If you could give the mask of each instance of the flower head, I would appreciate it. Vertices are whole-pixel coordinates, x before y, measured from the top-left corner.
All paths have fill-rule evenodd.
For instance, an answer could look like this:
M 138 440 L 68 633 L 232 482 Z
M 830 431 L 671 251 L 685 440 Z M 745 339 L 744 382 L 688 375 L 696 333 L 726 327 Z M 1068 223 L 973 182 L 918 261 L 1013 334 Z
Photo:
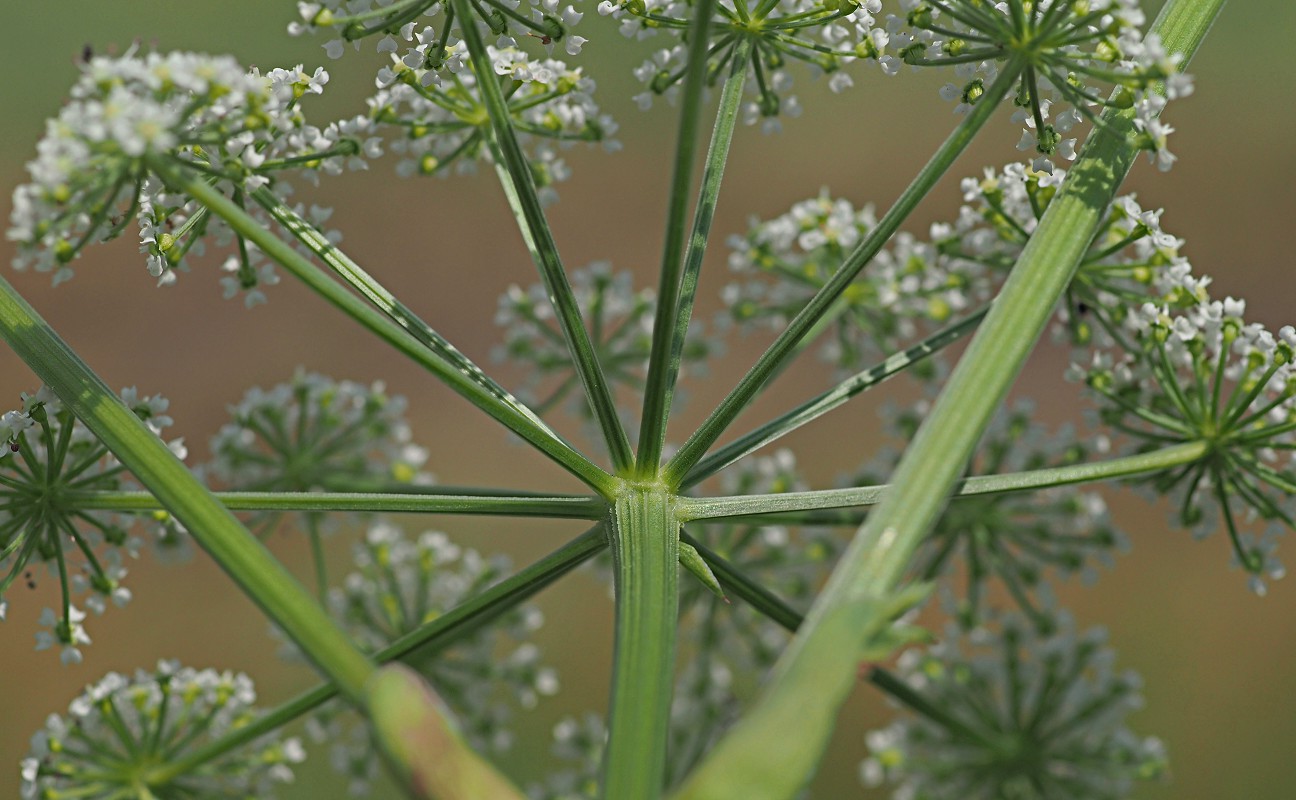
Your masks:
M 402 174 L 445 174 L 450 169 L 468 169 L 476 160 L 492 161 L 491 122 L 471 70 L 463 70 L 443 79 L 438 71 L 412 66 L 393 55 L 393 65 L 379 72 L 379 91 L 369 101 L 372 117 L 377 123 L 400 130 L 401 136 L 392 142 L 391 149 L 402 156 L 397 169 Z M 566 178 L 569 172 L 556 150 L 580 142 L 602 142 L 608 149 L 615 149 L 616 123 L 593 101 L 594 81 L 580 70 L 553 59 L 535 59 L 516 47 L 487 47 L 499 77 L 514 126 L 532 164 L 532 171 L 545 199 L 553 199 L 553 184 Z
M 788 65 L 806 63 L 816 73 L 829 75 L 829 86 L 835 93 L 854 85 L 844 66 L 858 60 L 881 60 L 884 68 L 895 69 L 899 62 L 884 53 L 886 32 L 874 27 L 874 16 L 881 8 L 881 0 L 771 0 L 755 3 L 721 1 L 716 3 L 709 27 L 710 46 L 706 65 L 708 81 L 714 81 L 738 57 L 747 59 L 741 66 L 748 71 L 751 100 L 744 105 L 743 114 L 748 125 L 761 120 L 766 131 L 778 130 L 780 117 L 800 115 L 798 99 L 790 93 L 792 79 Z M 643 39 L 662 32 L 683 41 L 691 27 L 696 0 L 602 0 L 598 13 L 618 19 L 624 36 Z M 687 69 L 687 46 L 675 43 L 660 49 L 634 73 L 647 89 L 636 98 L 642 108 L 650 107 L 653 97 L 675 93 Z M 740 44 L 747 55 L 738 56 Z
M 48 386 L 33 395 L 23 395 L 23 409 L 5 413 L 2 423 L 7 437 L 0 455 L 0 529 L 0 607 L 4 607 L 4 595 L 19 578 L 34 588 L 41 572 L 57 578 L 61 589 L 61 611 L 46 608 L 41 617 L 42 631 L 37 634 L 37 650 L 59 647 L 64 664 L 81 661 L 80 647 L 90 642 L 83 625 L 87 609 L 101 615 L 109 605 L 124 606 L 132 594 L 123 584 L 125 559 L 137 557 L 142 541 L 128 532 L 137 517 L 93 509 L 91 493 L 119 491 L 133 488 L 125 469 L 99 440 L 66 409 Z M 142 396 L 133 388 L 122 390 L 122 400 L 158 435 L 172 423 L 166 412 L 169 402 L 160 396 Z M 169 446 L 181 458 L 186 453 L 182 441 L 174 439 Z
M 570 278 L 576 301 L 592 330 L 595 350 L 611 384 L 637 389 L 642 388 L 651 347 L 656 298 L 653 289 L 635 290 L 630 271 L 615 272 L 607 262 L 597 262 L 584 269 L 575 271 Z M 554 313 L 543 285 L 537 284 L 525 290 L 514 284 L 500 298 L 495 322 L 505 330 L 505 342 L 496 353 L 499 358 L 525 362 L 532 368 L 528 392 L 541 395 L 534 407 L 541 412 L 572 396 L 576 413 L 589 413 L 580 395 L 578 379 L 568 351 L 553 319 Z M 682 372 L 697 374 L 703 370 L 705 360 L 719 352 L 720 344 L 701 335 L 701 326 L 691 326 L 682 354 Z
M 1164 134 L 1170 132 L 1154 121 L 1165 102 L 1151 91 L 1154 85 L 1163 81 L 1170 99 L 1191 93 L 1192 81 L 1178 70 L 1181 57 L 1169 54 L 1155 34 L 1144 38 L 1139 28 L 1146 22 L 1137 0 L 1006 0 L 992 3 L 979 0 L 900 0 L 899 11 L 887 16 L 888 50 L 913 67 L 946 66 L 954 68 L 955 78 L 940 93 L 964 112 L 977 103 L 1006 60 L 1015 57 L 1022 66 L 1013 103 L 1019 109 L 1014 118 L 1025 126 L 1018 148 L 1036 152 L 1035 169 L 1052 171 L 1054 157 L 1074 160 L 1077 137 L 1067 136 L 1083 118 L 1098 123 L 1096 108 L 1138 106 L 1141 132 L 1136 143 L 1155 154 L 1164 154 Z M 1118 90 L 1111 99 L 1104 99 L 1106 84 Z M 1157 156 L 1164 169 L 1172 159 L 1166 154 Z
M 412 68 L 455 74 L 462 66 L 463 51 L 457 47 L 463 21 L 452 13 L 449 0 L 380 0 L 359 4 L 346 0 L 320 0 L 316 2 L 298 1 L 298 18 L 287 27 L 291 36 L 321 34 L 333 36 L 322 46 L 330 58 L 341 58 L 349 41 L 358 50 L 363 39 L 375 39 L 377 52 L 392 53 Z M 548 53 L 559 46 L 569 55 L 577 55 L 588 40 L 572 31 L 584 15 L 572 4 L 565 4 L 560 0 L 484 0 L 474 4 L 473 24 L 497 37 L 501 46 L 515 46 L 521 41 L 539 42 Z
M 900 349 L 922 331 L 947 322 L 959 312 L 989 299 L 992 281 L 980 259 L 961 257 L 960 253 L 903 232 L 895 236 L 842 295 L 833 335 L 824 354 L 845 369 L 857 369 L 862 356 L 881 357 Z M 871 205 L 856 210 L 848 200 L 832 198 L 825 190 L 816 198 L 796 203 L 787 213 L 767 221 L 754 221 L 745 235 L 731 238 L 730 266 L 746 279 L 726 288 L 723 296 L 730 319 L 745 327 L 765 326 L 781 331 L 815 293 L 823 287 L 857 244 L 877 225 Z
M 427 531 L 412 539 L 396 526 L 382 522 L 372 525 L 355 552 L 355 569 L 328 596 L 328 609 L 359 646 L 372 653 L 451 610 L 498 581 L 509 570 L 506 559 L 485 559 L 475 551 L 455 545 L 444 533 Z M 523 641 L 543 623 L 539 610 L 524 606 L 509 612 L 485 631 L 406 661 L 426 675 L 438 695 L 454 709 L 466 735 L 475 747 L 504 750 L 513 742 L 508 722 L 513 707 L 533 708 L 540 697 L 554 694 L 559 689 L 555 671 L 542 664 L 537 646 Z M 347 775 L 355 793 L 363 791 L 376 776 L 377 765 L 363 725 L 356 725 L 361 735 L 346 735 L 341 729 L 358 721 L 340 718 L 341 708 L 328 707 L 320 715 L 315 727 L 330 730 L 334 744 L 333 764 Z
M 319 374 L 298 372 L 291 381 L 266 389 L 252 388 L 230 410 L 233 421 L 224 425 L 210 441 L 213 458 L 205 470 L 235 490 L 279 492 L 334 491 L 338 492 L 381 491 L 431 484 L 434 478 L 423 470 L 428 451 L 414 443 L 405 415 L 406 398 L 388 395 L 382 382 L 366 385 L 350 381 L 338 381 Z M 325 518 L 319 513 L 305 513 L 298 520 L 314 540 L 318 540 Z M 284 520 L 282 511 L 256 516 L 257 525 L 268 531 Z M 315 552 L 317 575 L 323 575 L 321 553 Z
M 866 785 L 895 784 L 895 796 L 939 800 L 1050 800 L 1057 797 L 1109 800 L 1125 797 L 1134 780 L 1159 776 L 1167 760 L 1160 740 L 1135 736 L 1123 724 L 1128 713 L 1141 705 L 1137 675 L 1113 671 L 1114 653 L 1103 647 L 1105 633 L 1099 628 L 1078 635 L 1070 618 L 1062 614 L 1050 634 L 1041 634 L 1036 626 L 1011 615 L 968 634 L 950 629 L 947 640 L 925 651 L 911 650 L 902 655 L 894 696 L 910 707 L 905 718 L 867 736 L 871 755 L 861 769 Z
M 274 785 L 293 781 L 292 767 L 304 759 L 305 753 L 297 739 L 276 739 L 271 733 L 178 775 L 167 770 L 229 731 L 247 724 L 255 718 L 253 682 L 244 674 L 191 669 L 165 660 L 153 671 L 138 670 L 133 678 L 111 672 L 71 702 L 66 716 L 52 715 L 32 739 L 31 754 L 21 764 L 22 799 L 76 797 L 98 800 L 122 797 L 272 797 Z
M 200 171 L 239 204 L 289 170 L 301 170 L 307 177 L 365 166 L 363 157 L 380 153 L 367 116 L 319 127 L 307 123 L 298 104 L 304 96 L 320 93 L 329 76 L 320 68 L 310 74 L 301 67 L 248 72 L 230 57 L 185 53 L 138 53 L 133 49 L 119 58 L 90 58 L 58 118 L 49 122 L 36 159 L 27 165 L 32 181 L 16 189 L 8 238 L 20 244 L 15 266 L 53 272 L 56 283 L 71 277 L 71 264 L 87 245 L 120 235 L 134 215 L 140 223 L 142 252 L 147 253 L 149 271 L 162 283 L 170 283 L 189 255 L 198 255 L 203 234 L 212 233 L 221 244 L 238 243 L 232 254 L 241 283 L 250 292 L 264 280 L 250 245 L 185 196 L 168 192 L 152 174 L 151 159 L 163 159 L 180 168 Z
M 353 491 L 390 489 L 395 486 L 431 483 L 431 476 L 421 470 L 428 457 L 425 450 L 413 443 L 410 429 L 405 419 L 406 398 L 389 395 L 381 381 L 366 385 L 350 381 L 338 381 L 316 373 L 298 372 L 291 381 L 266 389 L 252 388 L 230 410 L 233 421 L 223 426 L 210 442 L 213 458 L 208 467 L 213 475 L 233 488 L 260 491 Z
M 1236 560 L 1250 574 L 1253 590 L 1264 592 L 1264 578 L 1281 578 L 1283 569 L 1273 556 L 1273 537 L 1281 526 L 1296 527 L 1292 499 L 1296 494 L 1296 329 L 1287 326 L 1274 333 L 1258 323 L 1244 321 L 1245 303 L 1229 298 L 1223 301 L 1206 299 L 1183 309 L 1149 303 L 1132 313 L 1127 323 L 1133 341 L 1129 349 L 1115 357 L 1105 352 L 1096 353 L 1091 363 L 1074 369 L 1104 401 L 1102 420 L 1129 438 L 1140 450 L 1195 443 L 1204 446 L 1200 456 L 1183 467 L 1154 476 L 1152 485 L 1159 491 L 1176 495 L 1179 522 L 1204 534 L 1218 517 L 1224 520 Z M 1263 539 L 1251 542 L 1240 528 L 1250 517 L 1270 523 Z

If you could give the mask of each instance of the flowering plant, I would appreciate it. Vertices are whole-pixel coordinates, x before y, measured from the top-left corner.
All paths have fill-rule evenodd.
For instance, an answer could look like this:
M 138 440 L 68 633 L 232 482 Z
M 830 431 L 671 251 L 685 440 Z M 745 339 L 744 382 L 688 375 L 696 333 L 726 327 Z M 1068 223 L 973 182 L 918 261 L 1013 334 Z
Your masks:
M 246 677 L 160 664 L 155 673 L 107 677 L 48 723 L 21 768 L 23 797 L 217 797 L 269 793 L 306 751 L 279 731 L 303 715 L 355 792 L 365 792 L 383 762 L 409 796 L 520 798 L 524 792 L 490 758 L 510 742 L 509 717 L 557 690 L 557 678 L 527 638 L 541 621 L 529 598 L 606 549 L 616 602 L 615 661 L 608 713 L 559 725 L 557 754 L 574 763 L 527 790 L 539 797 L 794 798 L 814 772 L 842 701 L 861 674 L 910 715 L 872 736 L 861 774 L 905 797 L 1116 797 L 1164 770 L 1164 749 L 1124 727 L 1138 690 L 1093 633 L 1079 634 L 1048 588 L 1055 576 L 1092 573 L 1124 543 L 1097 497 L 1070 484 L 1126 478 L 1173 499 L 1184 527 L 1221 521 L 1234 558 L 1258 592 L 1283 574 L 1274 543 L 1296 514 L 1296 331 L 1248 322 L 1242 300 L 1215 297 L 1155 212 L 1117 191 L 1138 153 L 1169 169 L 1165 104 L 1193 90 L 1184 68 L 1223 2 L 1172 0 L 1150 26 L 1136 0 L 606 0 L 593 9 L 551 0 L 337 0 L 299 4 L 291 33 L 321 37 L 329 58 L 370 46 L 384 61 L 365 113 L 318 124 L 306 112 L 330 80 L 326 69 L 245 70 L 230 58 L 131 49 L 120 57 L 91 56 L 15 194 L 9 234 L 21 251 L 16 264 L 67 281 L 93 244 L 137 226 L 147 271 L 162 284 L 177 283 L 215 251 L 225 295 L 262 305 L 287 272 L 583 484 L 574 494 L 438 484 L 403 415 L 407 403 L 383 388 L 302 373 L 278 387 L 250 390 L 211 443 L 212 462 L 189 468 L 182 444 L 162 441 L 166 401 L 111 391 L 6 282 L 0 285 L 0 332 L 46 384 L 0 421 L 9 452 L 0 462 L 0 616 L 18 579 L 46 566 L 62 590 L 39 641 L 71 664 L 86 659 L 87 613 L 127 601 L 124 565 L 149 538 L 170 553 L 191 539 L 227 571 L 326 682 L 292 702 L 258 715 Z M 510 289 L 499 305 L 504 355 L 531 369 L 526 388 L 511 392 L 343 251 L 328 209 L 295 201 L 294 188 L 380 163 L 387 152 L 405 176 L 493 171 L 542 281 L 535 290 Z M 790 89 L 800 72 L 825 75 L 833 92 L 930 68 L 948 71 L 942 94 L 960 116 L 951 134 L 901 196 L 882 214 L 823 194 L 733 237 L 724 314 L 705 327 L 694 320 L 697 290 L 738 120 L 773 131 L 803 108 Z M 598 143 L 614 151 L 616 124 L 596 103 L 597 85 L 581 64 L 590 10 L 651 50 L 637 71 L 642 107 L 673 103 L 679 117 L 659 281 L 654 292 L 601 265 L 582 272 L 564 266 L 546 210 L 569 173 L 563 148 Z M 839 488 L 808 488 L 789 450 L 759 450 L 903 371 L 932 399 L 889 423 L 909 444 L 898 458 L 883 453 Z M 1042 434 L 1029 409 L 998 410 L 1026 357 L 1047 328 L 1075 352 L 1072 373 L 1098 401 L 1101 435 Z M 517 572 L 434 531 L 406 532 L 381 514 L 467 514 L 584 520 L 589 531 Z M 722 333 L 765 325 L 777 332 L 765 352 L 677 448 L 666 443 L 679 381 L 723 351 Z M 1008 104 L 1029 159 L 964 180 L 958 216 L 921 232 L 901 227 L 982 129 Z M 722 444 L 722 437 L 792 359 L 827 331 L 837 382 L 808 401 Z M 312 595 L 257 540 L 274 527 L 305 532 L 314 554 Z M 323 557 L 324 534 L 363 523 L 354 570 L 338 582 Z M 557 432 L 554 410 L 570 399 L 607 457 Z M 945 596 L 950 626 L 920 627 L 924 607 L 933 593 Z M 709 88 L 719 97 L 709 146 L 697 148 Z M 951 372 L 946 348 L 971 339 Z

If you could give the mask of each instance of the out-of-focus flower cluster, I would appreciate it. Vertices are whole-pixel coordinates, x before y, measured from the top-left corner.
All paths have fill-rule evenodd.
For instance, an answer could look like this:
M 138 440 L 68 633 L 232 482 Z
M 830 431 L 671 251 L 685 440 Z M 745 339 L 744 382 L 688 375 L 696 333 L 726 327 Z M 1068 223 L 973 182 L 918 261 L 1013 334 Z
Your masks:
M 949 248 L 944 228 L 934 227 L 931 243 L 904 232 L 897 234 L 842 296 L 835 307 L 834 335 L 825 346 L 824 355 L 844 369 L 857 370 L 862 359 L 889 356 L 916 336 L 989 299 L 994 276 L 980 259 L 966 257 L 958 248 Z M 857 210 L 848 200 L 831 198 L 825 190 L 816 198 L 796 203 L 787 213 L 768 221 L 753 221 L 746 235 L 731 237 L 730 268 L 747 279 L 726 286 L 723 295 L 728 318 L 745 328 L 765 327 L 780 331 L 827 282 L 877 222 L 871 205 Z
M 355 552 L 355 570 L 328 594 L 328 610 L 360 647 L 372 653 L 447 613 L 500 580 L 508 573 L 508 561 L 501 557 L 486 559 L 475 551 L 453 544 L 445 534 L 429 530 L 412 539 L 392 523 L 380 522 L 371 526 Z M 439 696 L 451 705 L 469 742 L 478 748 L 500 751 L 512 745 L 510 720 L 513 707 L 534 708 L 540 697 L 554 694 L 559 689 L 555 671 L 541 663 L 539 649 L 527 640 L 544 621 L 538 609 L 523 605 L 492 621 L 491 626 L 448 647 L 432 646 L 404 660 L 426 676 Z M 333 765 L 347 777 L 352 794 L 365 794 L 379 769 L 363 722 L 341 707 L 328 706 L 313 719 L 312 736 L 331 743 Z
M 654 289 L 635 290 L 630 271 L 614 272 L 610 264 L 599 261 L 584 269 L 574 271 L 571 276 L 572 291 L 591 331 L 593 345 L 610 384 L 635 390 L 643 388 L 652 339 L 652 326 L 657 305 Z M 529 369 L 525 393 L 539 413 L 552 408 L 572 396 L 574 413 L 589 415 L 579 390 L 579 378 L 573 367 L 571 357 L 554 318 L 554 312 L 542 283 L 525 290 L 514 284 L 500 298 L 495 321 L 505 332 L 505 341 L 496 351 L 496 357 L 526 364 Z M 706 360 L 722 352 L 722 344 L 717 338 L 704 336 L 700 324 L 691 325 L 681 356 L 681 376 L 702 374 Z
M 60 610 L 45 608 L 39 619 L 44 629 L 37 634 L 37 650 L 59 646 L 63 663 L 80 663 L 82 646 L 91 643 L 84 626 L 87 609 L 101 615 L 110 604 L 124 606 L 132 596 L 122 582 L 126 574 L 125 561 L 138 555 L 144 541 L 129 529 L 142 520 L 158 547 L 167 550 L 182 545 L 181 534 L 165 514 L 129 515 L 94 509 L 93 493 L 122 491 L 135 488 L 127 472 L 102 443 L 65 407 L 47 386 L 33 395 L 22 394 L 22 409 L 6 412 L 0 420 L 3 449 L 0 453 L 0 593 L 0 620 L 7 612 L 6 593 L 20 577 L 32 589 L 46 574 L 60 583 Z M 122 390 L 121 399 L 158 435 L 173 422 L 166 414 L 169 402 L 160 396 L 142 396 L 132 387 Z M 170 441 L 169 448 L 182 459 L 187 454 L 181 439 Z
M 299 740 L 270 734 L 184 770 L 172 772 L 170 768 L 222 736 L 247 724 L 256 718 L 254 685 L 246 675 L 181 667 L 177 662 L 161 661 L 155 671 L 138 670 L 133 678 L 111 672 L 71 702 L 66 716 L 50 715 L 43 728 L 33 736 L 30 756 L 21 762 L 21 797 L 26 800 L 78 797 L 99 800 L 128 797 L 187 798 L 273 797 L 275 785 L 293 781 L 293 767 L 306 757 Z
M 951 627 L 943 641 L 927 649 L 907 651 L 901 658 L 898 675 L 883 679 L 891 698 L 906 708 L 907 714 L 892 725 L 867 736 L 871 754 L 861 771 L 866 785 L 894 784 L 894 797 L 930 800 L 1044 800 L 1067 797 L 1115 800 L 1126 796 L 1134 781 L 1162 775 L 1167 760 L 1160 740 L 1136 736 L 1125 727 L 1125 716 L 1141 706 L 1140 679 L 1134 673 L 1114 671 L 1114 652 L 1103 647 L 1105 635 L 1100 628 L 1077 634 L 1071 619 L 1063 613 L 1046 635 L 1024 618 L 1005 616 L 967 634 Z

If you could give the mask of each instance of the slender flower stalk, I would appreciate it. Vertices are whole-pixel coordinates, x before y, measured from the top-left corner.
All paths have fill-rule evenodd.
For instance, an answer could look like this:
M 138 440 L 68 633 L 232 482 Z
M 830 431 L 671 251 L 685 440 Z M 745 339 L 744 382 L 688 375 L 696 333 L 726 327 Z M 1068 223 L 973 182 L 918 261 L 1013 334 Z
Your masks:
M 599 423 L 617 471 L 625 475 L 633 463 L 634 458 L 625 432 L 618 417 L 603 367 L 599 363 L 576 304 L 537 194 L 532 173 L 518 142 L 505 99 L 491 69 L 491 60 L 479 32 L 470 24 L 463 31 L 468 57 L 481 89 L 483 103 L 492 123 L 492 139 L 500 150 L 499 168 L 507 173 L 505 189 L 519 214 L 519 225 L 541 273 L 595 418 Z M 471 13 L 469 0 L 451 0 L 451 4 L 459 18 L 468 18 Z
M 681 283 L 685 257 L 685 228 L 688 209 L 687 196 L 692 185 L 700 116 L 706 75 L 705 64 L 708 46 L 708 31 L 716 0 L 698 0 L 689 32 L 690 47 L 685 72 L 683 95 L 667 214 L 666 232 L 659 278 L 657 311 L 653 324 L 653 341 L 645 392 L 637 460 L 638 477 L 649 480 L 656 475 L 666 434 L 665 425 L 670 412 L 671 375 L 669 363 L 681 298 Z M 706 201 L 700 198 L 699 207 Z

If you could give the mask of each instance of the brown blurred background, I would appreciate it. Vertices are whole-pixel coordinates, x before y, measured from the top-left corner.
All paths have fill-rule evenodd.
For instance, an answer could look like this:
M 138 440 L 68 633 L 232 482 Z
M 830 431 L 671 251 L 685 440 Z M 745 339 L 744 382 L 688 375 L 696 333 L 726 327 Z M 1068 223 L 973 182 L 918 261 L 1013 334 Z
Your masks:
M 183 275 L 176 286 L 156 290 L 128 233 L 120 242 L 88 251 L 73 281 L 53 291 L 45 274 L 6 275 L 110 384 L 166 394 L 195 464 L 207 457 L 206 442 L 247 387 L 285 380 L 298 365 L 343 379 L 385 379 L 392 390 L 410 396 L 414 434 L 432 453 L 431 467 L 445 483 L 577 490 L 561 470 L 506 440 L 497 426 L 290 281 L 269 289 L 270 304 L 252 310 L 221 298 L 213 268 Z M 1062 594 L 1084 624 L 1107 624 L 1125 665 L 1145 675 L 1147 706 L 1131 723 L 1168 741 L 1175 781 L 1139 790 L 1142 798 L 1288 798 L 1296 794 L 1296 604 L 1293 586 L 1278 582 L 1265 600 L 1249 594 L 1220 534 L 1200 544 L 1168 526 L 1165 508 L 1151 508 L 1125 490 L 1111 490 L 1114 514 L 1136 546 L 1093 590 L 1069 586 Z M 1167 206 L 1165 228 L 1188 239 L 1186 252 L 1199 270 L 1214 275 L 1218 293 L 1246 297 L 1252 316 L 1274 327 L 1296 321 L 1289 251 L 1296 161 L 1289 139 L 1296 124 L 1296 93 L 1286 52 L 1296 24 L 1296 5 L 1256 1 L 1230 4 L 1193 66 L 1198 93 L 1169 110 L 1179 164 L 1166 176 L 1141 162 L 1127 184 L 1147 207 Z M 10 620 L 0 627 L 0 796 L 16 795 L 17 767 L 31 732 L 101 673 L 152 664 L 159 657 L 250 672 L 266 705 L 283 699 L 314 681 L 306 669 L 279 663 L 266 624 L 217 569 L 202 558 L 165 570 L 145 559 L 131 569 L 132 605 L 91 622 L 86 664 L 62 669 L 54 655 L 30 652 L 37 612 L 55 597 L 51 580 L 34 593 L 12 591 Z M 492 321 L 497 295 L 511 283 L 533 284 L 537 278 L 491 176 L 399 181 L 385 160 L 369 173 L 329 180 L 310 198 L 335 207 L 346 250 L 480 363 L 501 338 Z M 906 74 L 893 80 L 860 69 L 854 89 L 837 97 L 802 75 L 798 82 L 806 114 L 775 137 L 739 130 L 702 285 L 700 317 L 709 318 L 726 275 L 724 237 L 744 229 L 749 215 L 772 216 L 825 187 L 858 203 L 889 204 L 953 125 L 950 108 L 934 95 L 939 79 Z M 45 118 L 55 114 L 77 72 L 73 61 L 86 44 L 101 52 L 141 39 L 162 48 L 227 52 L 258 66 L 325 63 L 319 40 L 294 40 L 282 33 L 295 4 L 232 0 L 181 3 L 135 0 L 128 4 L 7 4 L 9 22 L 0 61 L 0 185 L 21 183 Z M 629 72 L 649 48 L 621 39 L 605 21 L 590 13 L 584 65 L 600 82 L 599 99 L 622 123 L 623 153 L 574 150 L 565 157 L 575 172 L 550 214 L 565 261 L 574 268 L 605 257 L 651 285 L 658 257 L 674 113 L 663 106 L 641 114 L 627 98 L 638 89 Z M 523 779 L 534 777 L 558 716 L 605 705 L 611 610 L 605 589 L 582 573 L 541 596 L 548 621 L 538 640 L 570 689 L 522 720 L 521 741 L 506 765 Z M 825 486 L 873 452 L 879 440 L 875 408 L 904 394 L 885 388 L 788 439 L 813 485 Z M 522 564 L 579 532 L 576 525 L 446 518 L 425 522 L 479 548 L 506 551 Z M 874 694 L 862 688 L 848 705 L 815 794 L 826 799 L 866 796 L 855 778 L 865 731 L 888 716 Z M 958 205 L 957 179 L 1015 159 L 1016 133 L 1003 115 L 913 217 L 910 230 L 950 217 Z M 1067 355 L 1047 346 L 1037 354 L 1014 394 L 1045 399 L 1040 412 L 1052 424 L 1077 419 L 1086 402 L 1060 377 Z M 739 340 L 708 378 L 691 382 L 680 423 L 697 422 L 756 355 L 761 341 Z M 350 56 L 328 65 L 334 77 L 316 113 L 359 113 L 376 61 Z M 824 370 L 810 359 L 784 375 L 738 426 L 744 429 L 826 385 Z M 12 352 L 0 347 L 0 393 L 6 409 L 38 384 Z M 335 797 L 322 752 L 285 797 Z M 277 553 L 304 575 L 304 542 L 286 534 L 271 541 Z M 344 571 L 351 536 L 332 538 L 335 574 Z M 521 377 L 515 369 L 497 367 L 507 385 Z

